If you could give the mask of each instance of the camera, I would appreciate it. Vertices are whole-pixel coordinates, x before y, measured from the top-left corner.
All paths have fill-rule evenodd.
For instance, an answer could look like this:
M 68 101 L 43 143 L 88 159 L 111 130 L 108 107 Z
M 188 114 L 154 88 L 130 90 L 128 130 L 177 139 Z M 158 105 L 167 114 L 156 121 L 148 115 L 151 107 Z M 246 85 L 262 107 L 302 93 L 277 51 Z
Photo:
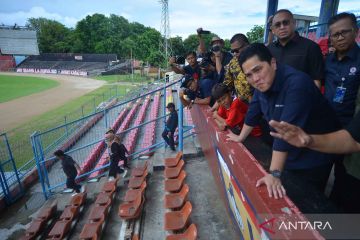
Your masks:
M 207 59 L 203 59 L 199 64 L 200 68 L 204 68 L 208 67 L 210 63 Z
M 175 56 L 175 63 L 178 64 L 184 65 L 185 63 L 185 58 L 182 56 Z
M 211 47 L 211 51 L 213 52 L 217 52 L 221 50 L 221 47 L 219 45 L 215 45 Z
M 198 30 L 198 34 L 210 34 L 210 31 L 206 30 L 202 30 L 202 28 L 199 32 Z
M 184 94 L 188 96 L 186 97 L 190 100 L 195 100 L 197 96 L 197 93 L 194 91 L 190 89 L 186 88 L 185 90 L 184 88 Z

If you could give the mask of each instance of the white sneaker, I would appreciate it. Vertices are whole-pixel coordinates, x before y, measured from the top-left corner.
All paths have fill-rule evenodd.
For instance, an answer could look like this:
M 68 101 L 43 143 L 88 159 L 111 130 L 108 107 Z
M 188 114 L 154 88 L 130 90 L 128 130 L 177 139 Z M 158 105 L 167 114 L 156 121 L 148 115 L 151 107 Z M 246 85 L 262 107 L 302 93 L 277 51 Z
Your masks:
M 78 194 L 79 193 L 73 192 L 75 193 L 71 194 L 72 197 Z
M 109 177 L 108 181 L 113 181 L 115 178 L 111 176 L 112 177 Z
M 80 192 L 83 193 L 85 192 L 85 187 L 83 186 L 81 186 Z

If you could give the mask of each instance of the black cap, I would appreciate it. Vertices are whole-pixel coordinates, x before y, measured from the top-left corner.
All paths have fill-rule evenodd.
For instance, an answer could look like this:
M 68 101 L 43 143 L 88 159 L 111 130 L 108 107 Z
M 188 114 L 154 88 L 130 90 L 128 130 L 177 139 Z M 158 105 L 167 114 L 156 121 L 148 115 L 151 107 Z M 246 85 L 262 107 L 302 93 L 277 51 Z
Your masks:
M 171 102 L 167 104 L 166 108 L 174 108 L 175 110 L 175 106 L 174 103 Z

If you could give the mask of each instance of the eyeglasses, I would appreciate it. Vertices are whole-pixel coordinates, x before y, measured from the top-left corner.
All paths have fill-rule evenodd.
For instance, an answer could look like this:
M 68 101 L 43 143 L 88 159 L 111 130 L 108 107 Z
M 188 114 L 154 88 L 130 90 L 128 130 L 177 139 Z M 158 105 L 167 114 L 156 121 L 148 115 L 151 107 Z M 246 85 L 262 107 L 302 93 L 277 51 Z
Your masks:
M 353 29 L 346 29 L 348 30 L 343 30 L 341 31 L 330 35 L 331 39 L 336 40 L 341 36 L 344 38 L 348 36 L 347 35 L 353 31 Z
M 280 28 L 282 24 L 284 27 L 291 25 L 290 24 L 290 20 L 286 19 L 288 20 L 284 20 L 279 22 L 277 22 L 272 25 L 276 28 Z

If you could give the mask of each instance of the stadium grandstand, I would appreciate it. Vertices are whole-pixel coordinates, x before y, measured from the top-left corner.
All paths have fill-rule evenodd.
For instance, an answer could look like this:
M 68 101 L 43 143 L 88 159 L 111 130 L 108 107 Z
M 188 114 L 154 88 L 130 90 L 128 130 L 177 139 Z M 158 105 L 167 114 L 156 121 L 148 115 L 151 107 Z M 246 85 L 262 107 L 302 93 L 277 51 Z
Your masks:
M 70 53 L 43 53 L 36 56 L 34 55 L 29 57 L 19 65 L 17 67 L 16 72 L 44 73 L 53 74 L 78 75 L 82 76 L 93 75 L 97 75 L 110 70 L 128 66 L 129 64 L 127 61 L 119 62 L 116 54 L 92 54 Z
M 178 97 L 186 77 L 174 74 L 168 83 L 165 78 L 132 91 L 125 99 L 110 98 L 102 103 L 102 107 L 90 114 L 55 127 L 33 133 L 30 137 L 34 156 L 33 160 L 35 167 L 26 174 L 20 174 L 21 182 L 4 192 L 5 197 L 15 195 L 26 190 L 31 193 L 21 204 L 26 201 L 25 207 L 17 205 L 0 218 L 6 225 L 18 225 L 7 232 L 11 239 L 153 239 L 324 239 L 335 233 L 317 227 L 314 223 L 325 222 L 319 213 L 337 213 L 337 209 L 327 197 L 299 180 L 301 176 L 287 176 L 286 184 L 293 186 L 292 191 L 307 196 L 298 202 L 288 196 L 278 199 L 270 197 L 265 186 L 256 187 L 256 181 L 265 175 L 270 166 L 273 149 L 260 138 L 250 136 L 243 144 L 228 141 L 229 130 L 221 131 L 208 105 L 192 104 L 185 109 Z M 43 73 L 87 76 L 101 74 L 111 74 L 130 67 L 130 61 L 117 59 L 116 54 L 40 53 L 27 55 L 26 59 L 15 68 L 17 72 Z M 108 176 L 112 151 L 109 130 L 118 136 L 113 142 L 121 141 L 129 151 L 128 158 L 130 168 L 124 166 L 122 159 L 116 167 L 122 166 L 121 172 L 116 178 Z M 81 192 L 76 193 L 70 188 L 64 189 L 68 180 L 61 163 L 52 155 L 58 148 L 70 156 L 79 166 L 76 183 L 82 185 Z M 169 115 L 167 106 L 170 102 L 175 104 L 179 120 L 176 135 L 176 150 L 172 151 L 165 143 L 162 136 Z M 315 41 L 319 44 L 328 39 L 328 33 L 317 36 L 315 25 L 308 24 L 300 34 Z M 355 239 L 344 225 L 338 239 Z M 298 224 L 299 228 L 284 227 L 283 223 Z M 25 219 L 21 222 L 13 216 L 15 211 Z M 10 204 L 0 199 L 0 210 Z M 4 60 L 16 53 L 4 53 Z M 359 223 L 359 215 L 354 217 L 354 225 Z M 344 223 L 349 224 L 349 215 L 345 215 Z M 308 16 L 296 15 L 306 20 Z M 283 21 L 280 26 L 290 24 Z M 319 19 L 309 19 L 315 23 Z M 314 216 L 306 213 L 319 214 Z
M 13 70 L 16 66 L 16 60 L 15 60 L 17 56 L 23 56 L 22 59 L 24 59 L 24 56 L 37 55 L 39 54 L 36 32 L 27 28 L 22 28 L 15 26 L 1 26 L 0 29 L 0 71 L 6 71 Z

